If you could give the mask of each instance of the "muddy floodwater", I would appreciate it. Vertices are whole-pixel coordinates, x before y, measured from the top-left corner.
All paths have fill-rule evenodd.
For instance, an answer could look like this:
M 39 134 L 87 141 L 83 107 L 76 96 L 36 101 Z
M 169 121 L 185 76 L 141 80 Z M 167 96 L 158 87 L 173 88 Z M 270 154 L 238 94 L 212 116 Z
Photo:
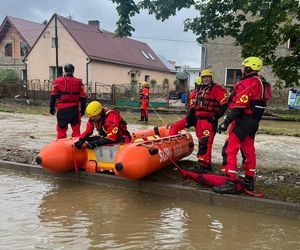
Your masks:
M 0 249 L 198 249 L 281 249 L 300 249 L 300 232 L 299 221 L 285 218 L 263 215 L 219 207 L 213 207 L 197 203 L 165 198 L 162 197 L 92 185 L 49 178 L 35 178 L 5 170 L 0 170 L 0 194 L 1 200 L 0 207 L 1 211 L 0 222 Z
M 0 139 L 0 147 L 37 149 L 39 150 L 45 145 L 53 140 L 56 136 L 56 132 L 55 128 L 56 124 L 56 118 L 53 116 L 31 115 L 0 112 L 0 125 L 2 132 Z M 290 167 L 300 169 L 300 137 L 278 136 L 259 134 L 256 137 L 255 145 L 257 150 L 257 166 L 274 167 Z M 214 163 L 222 163 L 221 150 L 227 135 L 223 134 L 217 134 L 213 146 L 213 155 L 212 159 Z M 300 126 L 300 122 L 296 123 L 273 121 L 280 127 Z M 150 126 L 140 125 L 135 125 L 129 124 L 129 130 L 132 131 L 150 128 Z M 198 143 L 194 132 L 192 133 L 195 143 L 195 149 L 192 155 L 187 158 L 189 159 L 196 160 L 197 147 Z M 86 122 L 86 118 L 83 119 L 81 130 L 84 130 Z M 270 121 L 262 121 L 262 123 L 270 124 Z

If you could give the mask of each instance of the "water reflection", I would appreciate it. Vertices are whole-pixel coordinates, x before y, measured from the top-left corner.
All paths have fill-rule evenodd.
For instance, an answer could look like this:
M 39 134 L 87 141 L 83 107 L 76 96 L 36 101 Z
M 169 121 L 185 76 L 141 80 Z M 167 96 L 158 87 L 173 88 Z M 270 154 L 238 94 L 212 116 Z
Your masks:
M 128 191 L 128 192 L 110 188 L 52 179 L 48 181 L 18 176 L 12 176 L 0 174 L 0 193 L 2 200 L 0 207 L 4 216 L 0 216 L 0 249 L 34 249 L 38 248 L 53 249 L 182 249 L 299 249 L 300 241 L 299 221 L 292 220 L 243 212 L 237 210 L 206 206 L 198 203 L 182 201 Z

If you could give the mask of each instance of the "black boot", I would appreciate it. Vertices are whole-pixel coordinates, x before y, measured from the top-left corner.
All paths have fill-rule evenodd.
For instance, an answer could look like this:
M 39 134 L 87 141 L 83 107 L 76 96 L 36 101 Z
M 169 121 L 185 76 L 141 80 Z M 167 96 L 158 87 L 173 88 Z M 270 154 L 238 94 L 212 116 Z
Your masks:
M 212 166 L 210 164 L 206 165 L 206 164 L 199 160 L 197 164 L 197 166 L 190 170 L 192 171 L 192 172 L 200 174 L 208 174 L 206 173 L 211 172 L 212 168 Z
M 254 191 L 254 177 L 246 176 L 245 176 L 243 184 L 244 188 L 248 190 L 249 191 Z
M 145 117 L 145 122 L 147 125 L 148 121 L 148 117 Z
M 213 191 L 220 194 L 238 194 L 241 192 L 238 192 L 235 186 L 235 183 L 233 181 L 227 180 L 226 180 L 225 184 L 221 186 L 217 186 L 213 187 Z
M 144 116 L 141 116 L 140 120 L 138 121 L 144 121 Z

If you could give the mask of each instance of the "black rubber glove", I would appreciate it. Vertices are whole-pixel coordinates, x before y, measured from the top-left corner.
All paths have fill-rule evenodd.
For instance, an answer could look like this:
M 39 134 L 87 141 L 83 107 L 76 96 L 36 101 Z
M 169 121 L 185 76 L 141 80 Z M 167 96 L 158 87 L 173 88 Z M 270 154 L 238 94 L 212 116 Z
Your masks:
M 226 118 L 224 121 L 225 122 L 223 122 L 218 126 L 217 131 L 220 135 L 222 133 L 220 132 L 225 132 L 227 129 L 230 123 Z
M 95 140 L 94 140 L 90 142 L 87 144 L 87 148 L 92 149 L 98 146 L 101 146 L 107 144 L 113 143 L 113 141 L 107 138 L 103 138 Z
M 191 126 L 196 126 L 197 122 L 197 120 L 195 116 L 193 116 L 187 115 L 186 118 L 186 122 L 185 127 L 188 128 L 193 127 Z
M 80 113 L 81 117 L 84 116 L 86 108 L 86 98 L 82 97 L 80 97 Z
M 50 108 L 49 113 L 52 115 L 54 115 L 56 111 L 55 109 L 55 105 L 57 97 L 57 95 L 51 95 L 50 98 Z
M 55 108 L 56 107 L 50 107 L 49 113 L 52 115 L 54 115 L 56 111 Z
M 77 149 L 82 149 L 83 144 L 84 146 L 85 140 L 82 138 L 81 138 L 76 142 L 74 144 Z
M 214 115 L 213 117 L 208 118 L 208 121 L 213 123 L 218 121 L 218 117 L 217 119 Z

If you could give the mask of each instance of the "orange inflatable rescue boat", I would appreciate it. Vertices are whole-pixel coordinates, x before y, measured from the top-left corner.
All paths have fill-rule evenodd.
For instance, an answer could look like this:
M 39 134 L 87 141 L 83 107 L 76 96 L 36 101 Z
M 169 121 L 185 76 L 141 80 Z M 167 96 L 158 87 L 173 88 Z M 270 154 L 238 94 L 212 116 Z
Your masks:
M 194 146 L 193 139 L 190 133 L 183 131 L 179 135 L 168 136 L 168 127 L 155 127 L 155 128 L 142 131 L 132 132 L 132 142 L 125 144 L 106 145 L 92 149 L 88 149 L 84 147 L 78 150 L 74 145 L 78 138 L 67 138 L 54 141 L 44 147 L 36 158 L 36 162 L 50 172 L 61 173 L 71 171 L 84 170 L 88 172 L 97 172 L 112 173 L 116 175 L 131 179 L 139 179 L 144 177 L 189 155 L 193 152 Z

